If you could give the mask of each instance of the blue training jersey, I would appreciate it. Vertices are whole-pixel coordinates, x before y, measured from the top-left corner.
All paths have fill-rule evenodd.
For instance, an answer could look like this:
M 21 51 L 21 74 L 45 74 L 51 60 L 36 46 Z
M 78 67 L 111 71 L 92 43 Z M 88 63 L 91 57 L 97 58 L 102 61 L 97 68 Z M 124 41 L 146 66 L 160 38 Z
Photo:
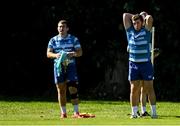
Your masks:
M 79 48 L 81 48 L 80 42 L 79 42 L 78 38 L 70 34 L 68 34 L 67 37 L 63 38 L 61 36 L 57 35 L 50 39 L 49 43 L 48 44 L 48 48 L 52 48 L 53 49 L 53 53 L 60 53 L 60 51 L 70 52 L 74 51 Z M 71 63 L 75 63 L 75 58 L 71 58 Z M 56 60 L 55 58 L 54 61 Z
M 128 43 L 129 59 L 130 61 L 137 62 L 147 62 L 151 60 L 151 50 L 150 52 L 151 48 L 150 46 L 151 44 L 151 32 L 146 29 L 143 27 L 140 31 L 136 31 L 133 27 L 132 25 L 131 27 L 126 30 L 126 32 Z

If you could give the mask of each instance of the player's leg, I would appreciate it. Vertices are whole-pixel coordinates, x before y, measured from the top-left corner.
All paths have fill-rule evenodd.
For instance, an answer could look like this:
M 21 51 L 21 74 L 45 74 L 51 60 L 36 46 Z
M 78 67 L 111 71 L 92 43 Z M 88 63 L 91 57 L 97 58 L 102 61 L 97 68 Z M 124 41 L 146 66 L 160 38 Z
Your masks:
M 141 90 L 140 99 L 141 109 L 141 113 L 144 113 L 145 112 L 146 104 L 146 93 L 144 87 L 144 81 L 142 79 L 140 83 L 141 83 Z
M 78 80 L 76 66 L 72 64 L 71 63 L 68 67 L 67 72 L 67 84 L 69 91 L 69 92 L 71 99 L 72 104 L 74 108 L 74 113 L 73 117 L 79 117 L 79 104 L 78 89 Z
M 149 81 L 144 81 L 144 86 L 147 90 L 149 102 L 151 107 L 151 114 L 152 118 L 156 118 L 157 117 L 156 108 L 156 98 L 154 89 L 153 84 L 153 80 Z
M 64 78 L 65 74 L 65 72 L 63 67 L 59 77 L 57 73 L 56 67 L 54 67 L 54 79 L 56 86 L 57 91 L 58 99 L 60 109 L 61 113 L 60 111 L 61 118 L 65 118 L 67 117 L 66 110 L 66 101 L 67 103 L 66 98 L 66 92 L 67 88 Z
M 61 111 L 61 118 L 66 118 L 67 117 L 66 110 L 66 83 L 60 83 L 56 84 L 56 85 L 58 96 L 58 100 Z
M 140 91 L 140 86 L 141 88 L 140 83 L 140 81 L 138 80 L 136 81 L 130 81 L 131 88 L 130 95 L 130 100 L 132 112 L 131 111 L 132 117 L 131 118 L 135 117 L 136 119 L 138 115 L 137 111 L 138 112 L 139 97 Z
M 78 89 L 78 82 L 76 81 L 70 81 L 68 82 L 67 83 L 68 87 L 71 99 L 71 102 L 74 108 L 74 114 L 75 116 L 79 116 L 79 104 Z
M 144 82 L 142 79 L 140 83 L 141 83 L 141 92 L 140 96 L 141 110 L 141 116 L 149 116 L 148 112 L 146 110 L 147 94 L 147 91 L 145 87 L 144 89 Z
M 140 94 L 140 89 L 141 85 L 140 84 L 140 80 L 141 80 L 139 76 L 139 64 L 134 62 L 129 61 L 129 72 L 128 79 L 130 83 L 130 99 L 131 109 L 132 113 L 131 111 L 131 117 L 129 118 L 137 118 L 138 116 L 137 111 L 138 113 L 138 109 Z
M 152 64 L 151 62 L 147 62 L 147 63 L 142 64 L 141 69 L 141 73 L 143 77 L 144 81 L 144 89 L 146 90 L 148 97 L 151 108 L 151 114 L 152 118 L 156 118 L 157 117 L 156 110 L 156 98 L 154 89 L 153 84 L 153 69 Z

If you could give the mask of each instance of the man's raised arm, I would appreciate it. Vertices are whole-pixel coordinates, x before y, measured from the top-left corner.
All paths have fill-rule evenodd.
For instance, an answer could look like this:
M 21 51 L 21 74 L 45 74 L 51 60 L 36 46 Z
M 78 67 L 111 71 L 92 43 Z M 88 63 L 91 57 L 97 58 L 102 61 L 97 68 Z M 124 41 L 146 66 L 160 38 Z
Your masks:
M 150 31 L 153 25 L 153 17 L 146 12 L 144 11 L 139 14 L 142 15 L 145 22 L 145 28 Z
M 132 24 L 131 19 L 133 15 L 134 14 L 128 13 L 124 13 L 123 16 L 123 23 L 126 30 L 131 27 Z

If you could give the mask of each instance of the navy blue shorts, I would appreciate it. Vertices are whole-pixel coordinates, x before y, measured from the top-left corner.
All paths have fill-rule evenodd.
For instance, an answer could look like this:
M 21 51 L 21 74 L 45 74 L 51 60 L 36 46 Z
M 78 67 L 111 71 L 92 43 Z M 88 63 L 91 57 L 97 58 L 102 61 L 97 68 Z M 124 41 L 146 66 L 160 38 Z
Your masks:
M 129 72 L 128 79 L 129 81 L 142 80 L 153 80 L 153 67 L 151 62 L 150 61 L 148 62 L 144 62 L 140 63 L 129 61 Z
M 57 71 L 55 65 L 54 68 L 54 80 L 55 84 L 62 83 L 66 81 L 66 80 L 69 81 L 78 81 L 77 71 L 76 66 L 74 63 L 70 63 L 67 67 L 64 67 L 62 64 L 62 70 L 60 74 L 60 76 L 58 76 Z

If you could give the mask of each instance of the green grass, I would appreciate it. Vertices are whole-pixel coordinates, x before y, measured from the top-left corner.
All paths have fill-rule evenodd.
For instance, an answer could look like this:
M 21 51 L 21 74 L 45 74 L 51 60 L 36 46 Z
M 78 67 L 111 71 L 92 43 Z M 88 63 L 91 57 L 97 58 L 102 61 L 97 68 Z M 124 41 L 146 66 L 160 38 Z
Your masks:
M 96 115 L 96 118 L 76 119 L 71 118 L 71 114 L 73 113 L 73 108 L 72 106 L 68 101 L 67 106 L 68 118 L 66 119 L 60 119 L 59 116 L 59 107 L 57 102 L 49 101 L 48 102 L 44 101 L 0 101 L 0 125 L 180 125 L 180 103 L 168 102 L 157 102 L 157 110 L 159 117 L 158 119 L 151 119 L 150 117 L 134 119 L 129 119 L 129 115 L 126 114 L 130 113 L 130 107 L 129 102 L 117 101 L 81 101 L 80 106 L 80 112 L 86 112 L 91 113 Z M 147 107 L 148 112 L 150 112 L 150 109 L 148 104 Z

